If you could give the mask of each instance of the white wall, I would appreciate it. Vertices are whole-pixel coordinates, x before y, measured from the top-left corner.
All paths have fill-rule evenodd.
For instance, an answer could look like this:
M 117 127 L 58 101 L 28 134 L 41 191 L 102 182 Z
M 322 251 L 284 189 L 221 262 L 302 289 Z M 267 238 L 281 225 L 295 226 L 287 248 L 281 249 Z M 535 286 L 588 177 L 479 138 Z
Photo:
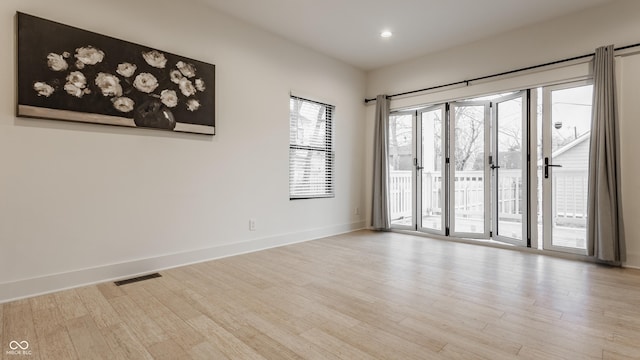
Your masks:
M 620 122 L 621 167 L 623 212 L 627 247 L 627 266 L 640 267 L 640 217 L 640 188 L 638 184 L 640 177 L 640 163 L 637 158 L 640 153 L 640 141 L 637 140 L 640 133 L 640 109 L 637 104 L 640 99 L 640 55 L 622 57 L 616 62 L 618 75 L 618 102 Z
M 621 0 L 599 7 L 483 40 L 469 45 L 454 48 L 414 60 L 372 71 L 368 75 L 367 98 L 372 98 L 379 94 L 391 94 L 440 85 L 591 53 L 597 46 L 612 44 L 623 46 L 640 42 L 640 0 Z M 637 136 L 640 127 L 637 120 L 640 113 L 636 106 L 640 89 L 640 56 L 635 55 L 618 59 L 620 86 L 622 180 L 627 239 L 628 266 L 640 267 L 640 225 L 635 219 L 640 218 L 640 191 L 634 185 L 640 174 L 640 167 L 635 159 L 640 151 Z M 589 71 L 587 62 L 568 67 L 524 75 L 516 78 L 494 80 L 456 89 L 394 99 L 391 104 L 392 109 L 484 94 L 496 91 L 520 89 L 560 79 L 583 78 Z M 367 106 L 367 134 L 365 146 L 367 150 L 365 175 L 371 173 L 373 121 L 375 106 Z M 370 209 L 371 197 L 371 180 L 366 177 L 366 208 Z
M 0 301 L 107 279 L 132 275 L 183 264 L 363 228 L 365 215 L 353 215 L 356 207 L 363 209 L 364 108 L 365 74 L 359 70 L 269 34 L 192 1 L 141 0 L 77 1 L 3 0 L 0 6 L 0 77 L 5 83 L 0 88 Z M 215 64 L 217 108 L 215 137 L 15 117 L 15 11 L 30 14 Z M 288 140 L 289 90 L 293 90 L 335 103 L 336 197 L 332 199 L 288 201 Z M 249 232 L 248 218 L 257 220 L 257 231 Z

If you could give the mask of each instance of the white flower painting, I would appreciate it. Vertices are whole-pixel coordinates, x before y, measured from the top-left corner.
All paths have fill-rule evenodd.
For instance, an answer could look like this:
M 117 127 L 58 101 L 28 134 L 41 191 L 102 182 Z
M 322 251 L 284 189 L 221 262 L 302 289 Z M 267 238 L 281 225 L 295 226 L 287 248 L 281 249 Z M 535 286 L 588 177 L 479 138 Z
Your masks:
M 166 106 L 170 108 L 176 107 L 178 103 L 178 97 L 176 91 L 172 90 L 163 90 L 161 93 L 160 98 L 161 96 L 161 102 Z
M 193 112 L 194 111 L 198 110 L 200 108 L 200 104 L 198 100 L 196 99 L 188 99 L 186 105 L 188 110 Z
M 198 91 L 203 92 L 206 90 L 206 86 L 204 81 L 201 79 L 196 79 L 195 82 L 195 86 Z
M 167 61 L 164 54 L 156 50 L 151 50 L 153 51 L 146 52 L 142 54 L 145 61 L 150 65 L 157 68 L 165 68 Z
M 182 78 L 179 83 L 180 90 L 184 96 L 188 97 L 194 95 L 196 91 L 196 89 L 189 79 L 185 78 Z
M 100 62 L 104 59 L 105 54 L 102 50 L 94 48 L 94 47 L 90 45 L 86 47 L 77 48 L 76 51 L 75 58 L 81 63 L 85 65 L 94 65 Z
M 138 90 L 144 93 L 152 93 L 159 85 L 157 80 L 155 76 L 149 73 L 141 73 L 136 76 L 134 81 L 133 86 Z
M 74 121 L 89 121 L 95 118 L 83 117 L 81 113 L 91 113 L 105 116 L 98 122 L 117 125 L 159 128 L 169 130 L 213 134 L 215 109 L 214 85 L 215 67 L 205 63 L 71 27 L 18 12 L 18 40 L 19 72 L 18 115 L 33 117 L 47 117 L 64 120 L 70 115 Z M 44 53 L 45 57 L 33 57 L 33 53 Z
M 67 81 L 64 87 L 64 89 L 69 95 L 80 98 L 86 93 L 90 93 L 90 90 L 86 89 L 87 80 L 83 73 L 79 71 L 72 71 L 66 78 Z
M 38 94 L 38 96 L 42 96 L 47 97 L 51 96 L 55 90 L 53 87 L 45 83 L 41 82 L 36 82 L 34 85 L 34 89 Z
M 193 64 L 185 63 L 181 61 L 178 61 L 176 65 L 178 69 L 182 74 L 183 75 L 189 78 L 193 78 L 196 74 L 196 70 Z
M 123 91 L 120 83 L 120 79 L 113 75 L 101 72 L 97 76 L 95 80 L 95 84 L 100 88 L 101 92 L 104 96 L 121 96 Z
M 132 111 L 134 107 L 134 103 L 132 99 L 125 97 L 120 97 L 116 98 L 113 98 L 112 100 L 114 108 L 121 112 L 126 113 L 130 112 Z
M 63 55 L 61 55 L 53 53 L 49 53 L 47 57 L 47 63 L 49 68 L 54 71 L 63 71 L 67 70 L 68 66 L 68 64 Z
M 135 64 L 131 64 L 131 63 L 126 62 L 118 65 L 116 72 L 125 78 L 129 78 L 133 76 L 137 69 L 137 67 Z

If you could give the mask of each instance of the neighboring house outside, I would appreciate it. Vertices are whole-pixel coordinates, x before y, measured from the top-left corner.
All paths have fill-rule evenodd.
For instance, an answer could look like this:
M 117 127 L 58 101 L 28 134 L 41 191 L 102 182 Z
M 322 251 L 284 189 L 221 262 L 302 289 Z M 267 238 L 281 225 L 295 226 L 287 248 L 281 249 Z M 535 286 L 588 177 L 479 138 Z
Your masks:
M 588 183 L 589 146 L 590 132 L 587 132 L 552 153 L 553 164 L 563 166 L 549 169 L 553 172 L 553 185 L 554 189 L 553 212 L 556 225 L 560 225 L 578 227 L 586 227 Z

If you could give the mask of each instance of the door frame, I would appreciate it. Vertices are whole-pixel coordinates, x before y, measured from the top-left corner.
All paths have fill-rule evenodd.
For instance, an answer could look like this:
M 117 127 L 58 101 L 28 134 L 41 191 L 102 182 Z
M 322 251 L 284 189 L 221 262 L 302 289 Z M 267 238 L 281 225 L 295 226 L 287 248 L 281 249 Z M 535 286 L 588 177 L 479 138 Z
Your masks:
M 417 189 L 416 196 L 417 205 L 416 208 L 416 230 L 421 232 L 442 235 L 446 235 L 447 231 L 448 215 L 448 182 L 449 172 L 447 168 L 448 147 L 447 118 L 447 104 L 443 103 L 421 108 L 416 111 L 416 135 L 415 139 L 418 140 L 415 145 L 416 160 L 415 165 L 416 176 L 415 179 Z M 441 226 L 440 230 L 424 227 L 422 223 L 422 209 L 424 204 L 422 202 L 423 197 L 422 188 L 424 162 L 422 149 L 424 145 L 422 138 L 423 133 L 422 114 L 440 109 L 442 115 L 441 124 L 441 148 L 442 154 L 440 163 L 442 174 L 442 196 L 441 201 L 442 205 Z
M 502 242 L 548 251 L 557 251 L 582 255 L 586 255 L 586 250 L 556 245 L 552 242 L 552 178 L 546 179 L 538 173 L 544 157 L 551 157 L 551 136 L 553 123 L 551 105 L 552 91 L 574 88 L 593 84 L 593 79 L 585 78 L 531 87 L 505 97 L 490 100 L 450 101 L 427 106 L 420 106 L 395 110 L 389 115 L 412 115 L 412 158 L 415 159 L 412 168 L 412 223 L 408 225 L 394 225 L 393 228 L 417 231 L 460 238 L 493 239 Z M 485 181 L 485 204 L 486 212 L 484 233 L 454 232 L 455 226 L 455 167 L 451 164 L 455 162 L 455 109 L 459 106 L 485 105 L 484 145 L 485 149 L 484 177 L 490 181 Z M 526 193 L 522 200 L 527 202 L 523 208 L 523 240 L 519 241 L 501 236 L 498 230 L 497 193 L 497 182 L 490 167 L 489 156 L 497 156 L 497 127 L 496 122 L 500 106 L 492 107 L 497 103 L 523 96 L 523 189 L 526 181 Z M 441 144 L 444 154 L 441 165 L 443 170 L 443 231 L 425 228 L 422 223 L 422 175 L 421 168 L 424 162 L 422 151 L 417 145 L 422 135 L 422 113 L 444 108 L 444 114 Z M 542 192 L 541 202 L 538 201 L 538 192 Z M 540 213 L 542 224 L 538 223 Z
M 491 217 L 491 198 L 490 194 L 491 188 L 491 175 L 488 161 L 491 148 L 491 134 L 490 130 L 491 120 L 491 101 L 456 101 L 454 102 L 449 102 L 449 114 L 448 118 L 449 124 L 449 140 L 447 164 L 449 165 L 448 170 L 449 177 L 448 181 L 449 213 L 449 229 L 448 234 L 453 237 L 481 239 L 490 239 Z M 455 150 L 452 154 L 452 149 L 455 149 L 455 127 L 456 123 L 455 114 L 455 108 L 464 106 L 484 106 L 484 122 L 483 126 L 484 142 L 484 167 L 483 171 L 484 187 L 484 232 L 471 233 L 467 232 L 455 231 L 455 184 L 456 172 L 454 164 L 455 162 Z
M 411 209 L 412 223 L 411 225 L 391 224 L 391 228 L 401 230 L 416 230 L 417 200 L 417 192 L 418 190 L 416 178 L 416 165 L 412 166 L 411 179 L 412 183 L 411 196 Z M 416 144 L 417 140 L 416 119 L 417 110 L 400 110 L 398 111 L 391 111 L 388 117 L 395 116 L 410 115 L 412 118 L 411 125 L 412 129 L 411 142 L 412 146 L 410 147 L 412 152 L 411 155 L 412 159 L 415 159 L 417 150 Z M 391 134 L 388 133 L 389 139 Z
M 574 88 L 586 86 L 594 84 L 592 80 L 581 80 L 542 87 L 543 106 L 542 125 L 542 152 L 540 162 L 537 166 L 544 166 L 543 158 L 548 157 L 553 163 L 551 142 L 552 136 L 552 128 L 553 124 L 551 104 L 552 99 L 551 94 L 554 91 Z M 543 250 L 556 251 L 581 255 L 587 255 L 587 249 L 582 249 L 553 245 L 553 228 L 552 224 L 553 220 L 553 208 L 552 204 L 553 198 L 552 187 L 553 173 L 553 169 L 550 169 L 551 176 L 545 179 L 542 175 L 542 181 L 543 187 L 542 194 L 543 212 L 542 210 L 543 232 Z M 537 155 L 535 161 L 538 162 Z
M 446 166 L 446 159 L 448 155 L 446 126 L 447 128 L 447 107 L 445 103 L 408 110 L 399 110 L 390 112 L 390 116 L 411 116 L 412 138 L 411 154 L 412 160 L 412 166 L 411 179 L 412 183 L 411 210 L 412 221 L 410 225 L 394 224 L 391 225 L 393 229 L 404 230 L 412 230 L 439 235 L 446 235 L 447 228 L 448 206 L 447 186 L 448 172 Z M 422 151 L 422 122 L 421 113 L 442 109 L 441 140 L 441 144 L 443 151 L 441 163 L 443 182 L 442 186 L 443 190 L 441 230 L 423 227 L 422 222 L 422 170 L 424 163 Z
M 528 163 L 527 161 L 529 152 L 528 141 L 529 108 L 528 103 L 529 98 L 527 89 L 498 99 L 494 99 L 492 103 L 491 136 L 492 140 L 490 161 L 488 165 L 491 169 L 491 192 L 492 196 L 491 203 L 491 225 L 492 239 L 501 242 L 524 247 L 528 247 L 528 226 L 529 192 Z M 499 132 L 499 104 L 519 98 L 522 100 L 521 119 L 521 126 L 522 132 L 520 140 L 521 142 L 521 153 L 522 199 L 525 203 L 522 207 L 521 239 L 500 235 L 499 230 L 499 209 L 498 196 L 500 171 L 499 167 L 493 168 L 494 163 L 499 164 L 499 146 L 498 142 Z

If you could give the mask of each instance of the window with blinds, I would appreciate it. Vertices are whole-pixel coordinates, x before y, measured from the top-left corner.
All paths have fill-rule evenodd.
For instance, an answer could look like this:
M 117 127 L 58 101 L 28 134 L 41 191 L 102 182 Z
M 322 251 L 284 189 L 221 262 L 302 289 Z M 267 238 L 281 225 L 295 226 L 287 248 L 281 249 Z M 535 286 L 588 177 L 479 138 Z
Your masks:
M 290 140 L 289 175 L 290 199 L 301 199 L 334 197 L 334 183 L 333 179 L 334 159 L 332 136 L 332 115 L 335 110 L 334 106 L 293 96 L 290 96 Z

